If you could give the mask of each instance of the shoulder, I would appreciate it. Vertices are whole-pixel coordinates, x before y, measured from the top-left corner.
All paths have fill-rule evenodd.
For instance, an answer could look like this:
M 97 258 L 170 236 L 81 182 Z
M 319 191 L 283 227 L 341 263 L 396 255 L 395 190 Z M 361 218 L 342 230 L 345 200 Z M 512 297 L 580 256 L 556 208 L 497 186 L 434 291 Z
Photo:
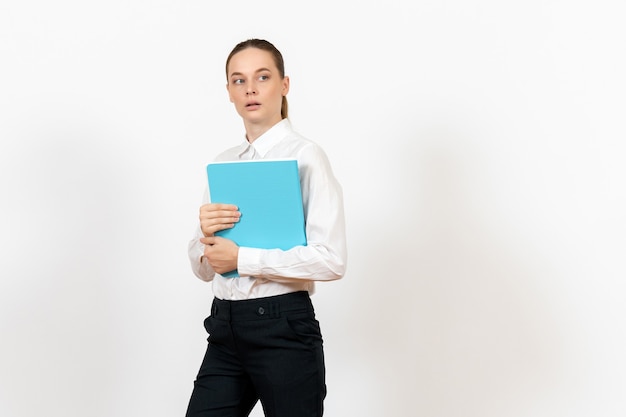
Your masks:
M 238 145 L 227 149 L 217 155 L 214 160 L 216 162 L 231 161 L 239 159 L 239 155 L 243 152 L 243 145 Z
M 297 158 L 300 172 L 303 178 L 310 178 L 311 176 L 332 177 L 333 171 L 328 157 L 322 146 L 317 142 L 304 136 L 296 131 L 292 131 L 289 136 L 285 138 L 284 145 L 290 148 L 289 153 Z
M 305 136 L 294 130 L 290 130 L 289 134 L 283 139 L 283 146 L 288 147 L 290 151 L 298 156 L 298 159 L 307 160 L 322 158 L 326 159 L 326 154 L 323 148 L 315 141 Z

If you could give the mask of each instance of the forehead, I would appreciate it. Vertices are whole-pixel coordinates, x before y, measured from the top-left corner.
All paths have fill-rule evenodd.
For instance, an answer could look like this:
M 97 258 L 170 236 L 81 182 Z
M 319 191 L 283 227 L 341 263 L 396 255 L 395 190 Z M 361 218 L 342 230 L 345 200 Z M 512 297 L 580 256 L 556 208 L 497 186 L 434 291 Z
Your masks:
M 272 55 L 270 52 L 256 48 L 251 47 L 241 51 L 232 56 L 228 66 L 228 74 L 237 73 L 252 73 L 262 68 L 266 68 L 271 70 L 278 71 Z

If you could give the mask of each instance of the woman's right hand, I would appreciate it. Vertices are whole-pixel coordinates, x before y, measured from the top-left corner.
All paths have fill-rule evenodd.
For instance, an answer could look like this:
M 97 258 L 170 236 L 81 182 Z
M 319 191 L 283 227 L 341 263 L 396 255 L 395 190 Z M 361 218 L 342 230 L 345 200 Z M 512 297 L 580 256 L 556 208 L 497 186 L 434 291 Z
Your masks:
M 239 221 L 241 214 L 238 210 L 237 206 L 230 204 L 210 203 L 201 206 L 199 217 L 201 229 L 205 237 L 213 236 L 215 232 L 233 227 L 235 223 Z

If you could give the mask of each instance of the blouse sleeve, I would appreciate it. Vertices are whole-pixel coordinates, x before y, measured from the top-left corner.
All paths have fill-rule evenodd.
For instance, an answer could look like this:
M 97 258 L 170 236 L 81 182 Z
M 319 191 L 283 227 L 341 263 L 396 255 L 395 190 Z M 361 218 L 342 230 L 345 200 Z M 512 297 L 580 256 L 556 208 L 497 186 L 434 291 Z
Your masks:
M 202 280 L 207 282 L 212 281 L 215 275 L 215 272 L 210 265 L 207 260 L 203 258 L 204 250 L 204 244 L 200 240 L 203 236 L 199 222 L 193 237 L 189 242 L 188 247 L 188 254 L 192 270 L 195 275 Z M 203 204 L 208 203 L 209 202 L 208 193 L 208 189 L 204 191 Z

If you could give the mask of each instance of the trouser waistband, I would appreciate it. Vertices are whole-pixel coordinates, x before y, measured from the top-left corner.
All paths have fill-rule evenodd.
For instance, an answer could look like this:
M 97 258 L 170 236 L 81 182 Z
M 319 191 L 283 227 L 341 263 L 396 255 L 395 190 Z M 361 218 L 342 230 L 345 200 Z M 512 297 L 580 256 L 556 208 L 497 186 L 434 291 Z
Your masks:
M 214 298 L 211 310 L 211 316 L 217 319 L 228 321 L 251 320 L 280 317 L 282 312 L 295 311 L 314 311 L 308 291 L 299 291 L 297 292 L 274 296 L 245 300 L 231 301 Z

